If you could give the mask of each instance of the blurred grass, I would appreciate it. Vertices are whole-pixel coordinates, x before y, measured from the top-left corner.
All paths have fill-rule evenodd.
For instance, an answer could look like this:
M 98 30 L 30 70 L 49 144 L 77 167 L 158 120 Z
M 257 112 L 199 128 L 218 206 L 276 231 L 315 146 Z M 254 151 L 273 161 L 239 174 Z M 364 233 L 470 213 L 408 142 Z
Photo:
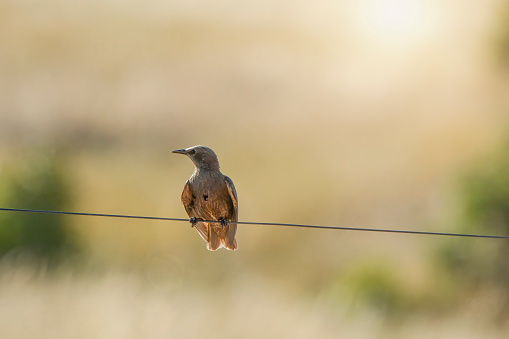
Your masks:
M 42 267 L 46 269 L 54 269 L 63 263 L 69 263 L 76 264 L 79 248 L 73 233 L 66 219 L 55 215 L 46 215 L 40 216 L 26 213 L 19 215 L 15 213 L 1 213 L 0 218 L 0 257 L 13 265 L 33 265 L 35 269 Z M 62 167 L 57 156 L 45 153 L 43 149 L 36 152 L 29 152 L 18 157 L 8 165 L 4 166 L 0 178 L 2 190 L 1 204 L 6 207 L 23 206 L 29 209 L 56 210 L 65 210 L 71 205 L 69 189 Z

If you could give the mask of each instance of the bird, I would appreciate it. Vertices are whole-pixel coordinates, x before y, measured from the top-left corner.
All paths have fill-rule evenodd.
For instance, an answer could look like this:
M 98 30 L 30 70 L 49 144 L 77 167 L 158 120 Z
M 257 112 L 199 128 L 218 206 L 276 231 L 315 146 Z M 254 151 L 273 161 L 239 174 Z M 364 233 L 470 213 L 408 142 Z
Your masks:
M 237 193 L 233 181 L 228 177 L 221 173 L 218 159 L 213 150 L 204 146 L 198 145 L 183 149 L 173 150 L 172 153 L 186 155 L 191 159 L 195 166 L 194 172 L 186 182 L 181 196 L 181 200 L 192 224 L 207 244 L 207 250 L 214 251 L 222 247 L 228 250 L 235 250 L 239 247 L 235 238 L 237 229 L 238 213 L 238 202 Z M 220 221 L 212 223 L 199 220 Z

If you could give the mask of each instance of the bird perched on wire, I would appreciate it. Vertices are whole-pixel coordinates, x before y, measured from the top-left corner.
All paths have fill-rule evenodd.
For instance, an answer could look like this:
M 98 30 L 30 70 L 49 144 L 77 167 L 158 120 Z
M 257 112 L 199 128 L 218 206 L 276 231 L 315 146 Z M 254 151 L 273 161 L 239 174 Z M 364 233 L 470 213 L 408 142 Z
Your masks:
M 203 146 L 195 146 L 184 149 L 175 150 L 171 152 L 188 156 L 194 163 L 195 169 L 189 180 L 187 180 L 182 193 L 181 200 L 193 226 L 196 228 L 200 235 L 207 243 L 207 249 L 214 251 L 221 247 L 231 250 L 236 250 L 238 246 L 235 238 L 237 227 L 236 221 L 238 221 L 238 203 L 236 190 L 232 180 L 220 172 L 219 163 L 217 156 L 210 148 Z M 208 220 L 219 221 L 219 223 L 212 223 L 199 220 Z

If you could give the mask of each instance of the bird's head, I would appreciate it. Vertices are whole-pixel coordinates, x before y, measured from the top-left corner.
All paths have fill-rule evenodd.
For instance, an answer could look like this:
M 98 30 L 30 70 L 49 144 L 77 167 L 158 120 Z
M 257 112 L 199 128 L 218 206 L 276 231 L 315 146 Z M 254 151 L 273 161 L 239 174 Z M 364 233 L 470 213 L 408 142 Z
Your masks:
M 183 154 L 188 156 L 193 162 L 198 169 L 206 169 L 219 170 L 219 164 L 218 159 L 216 155 L 213 150 L 209 148 L 204 146 L 199 145 L 197 146 L 193 146 L 185 149 L 181 149 L 172 151 L 172 153 Z

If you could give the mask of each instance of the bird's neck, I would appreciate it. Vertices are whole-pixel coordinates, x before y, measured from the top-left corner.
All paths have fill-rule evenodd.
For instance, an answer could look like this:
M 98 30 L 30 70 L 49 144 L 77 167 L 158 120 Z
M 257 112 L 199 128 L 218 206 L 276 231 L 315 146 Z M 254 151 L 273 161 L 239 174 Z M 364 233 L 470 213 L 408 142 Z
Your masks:
M 218 163 L 214 163 L 216 164 L 200 164 L 200 166 L 196 166 L 195 171 L 199 173 L 200 172 L 215 171 L 219 172 L 220 168 Z

